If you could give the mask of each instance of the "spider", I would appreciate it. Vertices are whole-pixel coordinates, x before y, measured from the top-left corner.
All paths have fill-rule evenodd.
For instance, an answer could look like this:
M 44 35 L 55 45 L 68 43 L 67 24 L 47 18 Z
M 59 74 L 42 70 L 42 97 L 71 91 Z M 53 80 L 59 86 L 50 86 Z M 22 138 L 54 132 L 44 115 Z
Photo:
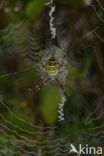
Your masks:
M 63 50 L 55 46 L 54 46 L 52 47 L 50 48 L 52 49 L 47 49 L 44 51 L 44 55 L 41 54 L 40 59 L 39 66 L 39 70 L 41 74 L 41 82 L 32 89 L 29 89 L 29 90 L 34 92 L 34 93 L 40 90 L 43 86 L 48 85 L 46 84 L 52 81 L 56 81 L 60 88 L 63 90 L 65 89 L 65 83 L 68 72 L 67 67 L 66 55 L 63 51 Z M 48 79 L 45 79 L 46 78 Z
M 21 23 L 20 22 L 17 26 L 13 25 L 11 25 L 9 32 L 13 32 L 12 33 L 8 33 L 8 37 L 6 42 L 5 39 L 5 31 L 3 34 L 3 42 L 5 41 L 4 51 L 8 52 L 8 51 L 7 47 L 9 46 L 12 50 L 10 51 L 16 51 L 16 53 L 19 57 L 21 59 L 25 61 L 22 61 L 22 62 L 24 66 L 26 62 L 26 67 L 28 64 L 28 66 L 35 62 L 37 63 L 36 68 L 40 73 L 41 82 L 33 88 L 27 89 L 29 90 L 34 92 L 34 93 L 38 91 L 44 86 L 51 82 L 56 81 L 59 86 L 62 90 L 65 90 L 65 84 L 68 72 L 68 66 L 71 65 L 67 62 L 66 51 L 63 49 L 67 49 L 65 44 L 64 47 L 60 42 L 60 46 L 58 46 L 58 44 L 56 41 L 56 40 L 48 43 L 44 46 L 39 43 L 38 39 L 33 37 L 31 40 L 32 33 L 29 34 L 29 32 L 26 26 Z M 25 34 L 23 38 L 20 39 L 22 33 L 20 32 L 28 32 L 23 34 Z M 7 76 L 14 75 L 19 73 L 20 72 L 15 72 L 17 73 L 6 75 Z M 29 40 L 29 44 L 27 44 L 27 48 L 26 46 L 26 43 L 28 43 L 28 40 Z M 14 45 L 12 46 L 11 42 L 14 42 Z M 16 40 L 14 40 L 14 36 L 16 36 Z M 17 50 L 15 47 L 18 47 L 18 52 Z M 9 44 L 9 40 L 11 39 L 11 41 Z M 23 50 L 26 48 L 26 50 L 26 51 Z M 28 38 L 30 37 L 30 40 Z M 28 70 L 27 68 L 26 70 Z
M 63 65 L 64 64 L 61 65 L 58 61 L 58 59 L 57 61 L 55 57 L 51 57 L 45 65 L 42 66 L 44 67 L 46 71 L 49 76 L 54 77 L 59 73 L 61 68 Z

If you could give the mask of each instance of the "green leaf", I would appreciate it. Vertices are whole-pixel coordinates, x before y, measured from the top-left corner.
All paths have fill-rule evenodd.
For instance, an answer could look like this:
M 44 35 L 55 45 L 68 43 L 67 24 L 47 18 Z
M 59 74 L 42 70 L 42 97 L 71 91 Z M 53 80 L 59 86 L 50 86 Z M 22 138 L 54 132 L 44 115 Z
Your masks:
M 59 89 L 55 86 L 48 86 L 48 87 L 43 89 L 41 100 L 41 106 L 42 104 L 41 109 L 42 115 L 46 123 L 50 125 L 51 126 L 52 126 L 56 123 L 57 119 L 58 111 L 58 106 L 61 101 L 61 97 Z

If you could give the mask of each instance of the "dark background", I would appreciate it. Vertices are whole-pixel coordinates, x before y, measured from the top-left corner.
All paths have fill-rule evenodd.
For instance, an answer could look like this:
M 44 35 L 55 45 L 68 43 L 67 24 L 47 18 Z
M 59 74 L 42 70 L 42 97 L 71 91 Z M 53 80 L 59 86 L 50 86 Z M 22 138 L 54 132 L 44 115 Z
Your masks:
M 45 4 L 46 0 L 5 0 L 0 10 L 0 143 L 1 155 L 15 155 L 17 151 L 17 155 L 26 155 L 24 156 L 32 155 L 44 156 L 53 155 L 68 155 L 70 148 L 70 143 L 75 144 L 77 148 L 79 144 L 85 145 L 89 143 L 89 146 L 104 146 L 104 101 L 103 97 L 104 87 L 104 15 L 104 0 L 93 1 L 87 5 L 84 0 L 57 0 L 53 2 L 56 6 L 56 11 L 54 15 L 55 19 L 54 23 L 57 29 L 57 38 L 58 46 L 64 42 L 67 55 L 67 60 L 70 67 L 66 81 L 65 94 L 67 100 L 64 107 L 65 120 L 61 123 L 58 122 L 58 105 L 60 100 L 59 87 L 53 83 L 41 88 L 41 90 L 35 94 L 34 94 L 27 89 L 32 88 L 41 82 L 40 73 L 38 71 L 38 52 L 31 53 L 37 48 L 45 50 L 49 44 L 50 37 L 48 8 Z M 54 130 L 46 127 L 57 127 Z M 31 153 L 36 152 L 37 154 Z M 35 126 L 40 126 L 40 128 Z

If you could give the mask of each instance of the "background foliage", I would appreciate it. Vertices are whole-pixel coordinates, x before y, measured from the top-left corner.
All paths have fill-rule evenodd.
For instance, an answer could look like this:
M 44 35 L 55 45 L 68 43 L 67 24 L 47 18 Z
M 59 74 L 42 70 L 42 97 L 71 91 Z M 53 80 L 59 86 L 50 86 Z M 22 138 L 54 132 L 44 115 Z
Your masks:
M 85 1 L 81 0 L 56 0 L 55 24 L 57 29 L 57 38 L 59 45 L 64 42 L 66 46 L 67 58 L 70 68 L 67 80 L 66 91 L 66 96 L 67 100 L 64 107 L 65 120 L 63 123 L 59 124 L 57 120 L 58 114 L 57 109 L 61 99 L 59 88 L 55 83 L 50 84 L 44 87 L 38 92 L 35 95 L 28 91 L 28 88 L 32 88 L 41 81 L 37 67 L 38 53 L 32 53 L 37 46 L 39 49 L 48 46 L 48 41 L 49 27 L 48 23 L 49 19 L 48 12 L 49 11 L 45 5 L 46 1 L 44 0 L 25 0 L 21 1 L 17 0 L 6 0 L 0 10 L 0 141 L 1 155 L 13 155 L 13 152 L 21 152 L 17 155 L 36 155 L 30 152 L 36 152 L 38 156 L 45 155 L 54 155 L 60 153 L 64 155 L 68 153 L 70 143 L 74 143 L 77 147 L 79 143 L 97 146 L 104 146 L 104 140 L 103 136 L 104 128 L 103 124 L 104 122 L 104 104 L 103 100 L 104 82 L 104 55 L 103 51 L 104 47 L 103 24 L 104 11 L 96 0 L 91 4 L 96 7 L 97 15 L 94 11 L 93 7 L 86 5 Z M 52 153 L 52 150 L 55 150 L 55 145 L 60 144 L 59 149 Z M 54 130 L 45 128 L 45 127 L 50 127 L 60 126 Z M 100 0 L 100 2 L 104 7 L 104 2 Z M 43 127 L 43 128 L 36 127 L 36 125 Z M 31 142 L 35 140 L 39 142 Z M 51 148 L 47 147 L 51 145 Z M 61 140 L 60 138 L 65 138 Z

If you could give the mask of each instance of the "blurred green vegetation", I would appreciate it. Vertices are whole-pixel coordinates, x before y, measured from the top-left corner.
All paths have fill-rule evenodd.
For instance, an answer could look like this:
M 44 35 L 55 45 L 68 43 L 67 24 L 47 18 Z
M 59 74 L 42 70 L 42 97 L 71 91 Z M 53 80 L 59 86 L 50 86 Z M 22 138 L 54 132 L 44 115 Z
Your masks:
M 103 131 L 103 128 L 94 131 L 90 129 L 101 125 L 104 121 L 103 117 L 97 121 L 92 119 L 100 116 L 104 110 L 104 106 L 102 102 L 102 107 L 89 117 L 89 124 L 87 120 L 88 115 L 99 105 L 104 89 L 103 85 L 104 71 L 103 73 L 104 66 L 103 62 L 104 57 L 102 57 L 103 45 L 94 37 L 90 42 L 88 39 L 82 40 L 84 33 L 92 29 L 92 27 L 99 23 L 99 20 L 94 18 L 92 11 L 89 18 L 89 7 L 85 6 L 83 0 L 56 0 L 55 3 L 57 7 L 56 14 L 56 25 L 58 30 L 58 34 L 63 32 L 65 28 L 64 38 L 68 45 L 67 54 L 68 52 L 68 62 L 70 66 L 68 77 L 66 81 L 66 88 L 65 93 L 67 100 L 64 107 L 65 121 L 62 123 L 58 123 L 58 107 L 61 100 L 60 87 L 54 83 L 46 85 L 38 92 L 34 94 L 27 89 L 32 88 L 41 82 L 40 75 L 38 71 L 37 62 L 34 61 L 31 63 L 26 60 L 23 60 L 18 57 L 19 44 L 23 45 L 23 52 L 27 52 L 30 45 L 26 44 L 31 38 L 31 34 L 41 37 L 49 30 L 44 31 L 44 24 L 48 25 L 47 21 L 49 20 L 47 8 L 44 4 L 48 1 L 42 0 L 25 0 L 21 1 L 17 0 L 6 0 L 4 3 L 0 11 L 0 78 L 0 146 L 1 151 L 6 148 L 15 152 L 18 150 L 22 154 L 28 156 L 28 152 L 37 152 L 39 156 L 39 151 L 41 153 L 47 150 L 52 151 L 47 147 L 41 150 L 42 144 L 40 143 L 34 143 L 33 141 L 43 141 L 50 140 L 54 142 L 46 142 L 44 146 L 53 146 L 55 140 L 67 136 L 67 139 L 56 141 L 64 145 L 70 142 L 76 145 L 80 143 L 85 144 L 103 145 L 104 143 L 103 139 L 98 141 L 96 140 L 102 136 L 97 134 L 96 137 L 87 137 L 91 134 L 96 134 L 96 132 Z M 20 34 L 10 35 L 14 38 L 8 38 L 8 33 L 12 34 L 11 25 L 14 23 L 16 27 L 20 23 L 24 23 L 31 33 L 23 32 L 22 35 L 19 27 Z M 19 143 L 19 139 L 28 144 L 30 138 L 32 147 Z M 17 40 L 15 35 L 16 35 L 23 39 L 23 42 Z M 47 129 L 46 127 L 59 127 L 54 130 Z M 17 148 L 18 144 L 27 151 Z M 33 125 L 37 125 L 44 128 L 36 127 Z M 8 43 L 12 46 L 8 48 Z M 50 153 L 44 155 L 54 155 Z M 25 68 L 30 68 L 29 70 L 25 70 Z M 95 49 L 99 49 L 97 53 Z M 62 150 L 66 150 L 63 146 Z M 7 152 L 9 156 L 11 152 Z M 97 47 L 93 45 L 96 43 Z M 4 50 L 6 46 L 7 51 Z M 59 150 L 54 153 L 57 154 Z M 78 35 L 82 33 L 82 36 Z M 44 36 L 42 40 L 45 40 Z M 98 55 L 99 52 L 102 55 Z M 66 154 L 64 151 L 62 154 Z M 68 145 L 67 149 L 69 149 Z

